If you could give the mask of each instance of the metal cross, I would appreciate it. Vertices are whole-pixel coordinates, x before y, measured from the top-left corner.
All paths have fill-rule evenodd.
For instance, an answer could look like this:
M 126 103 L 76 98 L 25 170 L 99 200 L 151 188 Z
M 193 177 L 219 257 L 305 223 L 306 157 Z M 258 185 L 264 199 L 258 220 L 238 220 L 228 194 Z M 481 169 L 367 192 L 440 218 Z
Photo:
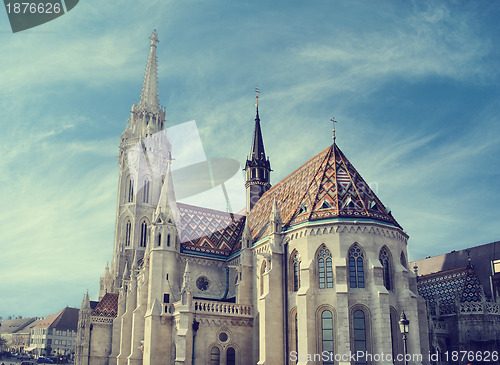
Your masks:
M 333 116 L 332 119 L 329 121 L 331 121 L 333 125 L 333 129 L 332 130 L 333 134 L 332 138 L 334 141 L 334 143 L 336 138 L 335 131 L 335 123 L 339 122 L 335 120 Z
M 255 88 L 256 94 L 256 107 L 258 107 L 258 103 L 259 95 L 260 91 L 258 87 Z

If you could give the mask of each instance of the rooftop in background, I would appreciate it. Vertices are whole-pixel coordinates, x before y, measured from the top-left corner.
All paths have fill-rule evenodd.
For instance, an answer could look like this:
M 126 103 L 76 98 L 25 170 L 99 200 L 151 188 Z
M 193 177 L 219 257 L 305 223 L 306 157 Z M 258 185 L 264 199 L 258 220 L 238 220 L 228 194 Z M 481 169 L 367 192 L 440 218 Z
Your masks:
M 462 269 L 468 267 L 470 257 L 470 263 L 473 267 L 476 274 L 484 290 L 487 297 L 492 297 L 492 289 L 490 279 L 497 271 L 494 271 L 494 265 L 495 261 L 500 260 L 500 241 L 496 241 L 491 243 L 473 247 L 467 249 L 455 251 L 445 254 L 414 261 L 410 263 L 410 268 L 413 270 L 416 263 L 418 270 L 419 277 L 457 269 Z
M 1 322 L 0 331 L 1 334 L 9 334 L 21 332 L 22 330 L 37 320 L 37 318 L 19 318 L 17 319 L 10 319 L 4 320 Z
M 38 328 L 54 328 L 60 330 L 75 330 L 77 329 L 79 309 L 75 308 L 66 307 L 56 314 L 47 316 L 47 317 L 39 322 L 35 327 Z

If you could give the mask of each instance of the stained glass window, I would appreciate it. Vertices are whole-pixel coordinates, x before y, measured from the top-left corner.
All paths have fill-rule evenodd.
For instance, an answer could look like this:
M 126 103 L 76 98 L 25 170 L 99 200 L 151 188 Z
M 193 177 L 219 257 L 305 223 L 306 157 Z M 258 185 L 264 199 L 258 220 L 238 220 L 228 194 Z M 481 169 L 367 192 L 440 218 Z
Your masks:
M 364 259 L 363 253 L 360 247 L 356 244 L 349 249 L 349 280 L 351 288 L 365 288 L 364 275 L 364 266 L 363 257 Z

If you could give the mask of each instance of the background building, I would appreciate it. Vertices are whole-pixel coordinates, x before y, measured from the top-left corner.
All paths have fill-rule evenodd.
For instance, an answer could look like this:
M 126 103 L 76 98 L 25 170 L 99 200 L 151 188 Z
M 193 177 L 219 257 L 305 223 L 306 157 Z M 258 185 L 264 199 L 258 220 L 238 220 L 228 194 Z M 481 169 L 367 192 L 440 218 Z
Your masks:
M 73 356 L 75 349 L 75 342 L 77 330 L 78 316 L 79 309 L 75 308 L 66 307 L 56 314 L 47 317 L 39 321 L 31 330 L 31 334 L 29 351 L 38 356 L 44 355 L 45 356 L 52 355 Z
M 468 351 L 479 352 L 492 351 L 500 349 L 500 288 L 499 284 L 500 270 L 500 242 L 491 243 L 420 260 L 410 263 L 418 277 L 418 292 L 426 299 L 428 310 L 428 318 L 431 350 L 440 352 L 440 362 L 446 363 L 445 352 L 458 351 Z M 498 360 L 489 362 L 499 364 Z
M 36 318 L 18 318 L 14 319 L 10 319 L 4 320 L 0 323 L 0 336 L 5 342 L 5 346 L 9 351 L 14 352 L 22 352 L 25 348 L 29 346 L 29 331 L 30 325 L 36 321 Z

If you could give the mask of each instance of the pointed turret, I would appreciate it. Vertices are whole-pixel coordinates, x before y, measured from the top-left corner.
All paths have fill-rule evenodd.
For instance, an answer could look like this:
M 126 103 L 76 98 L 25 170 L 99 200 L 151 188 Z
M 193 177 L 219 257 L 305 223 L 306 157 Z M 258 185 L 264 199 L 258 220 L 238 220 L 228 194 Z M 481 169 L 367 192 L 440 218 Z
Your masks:
M 279 209 L 277 203 L 276 197 L 274 197 L 273 202 L 272 208 L 270 216 L 271 233 L 280 233 L 282 229 L 282 221 Z
M 189 268 L 189 261 L 190 260 L 186 261 L 186 266 L 184 269 L 184 275 L 182 279 L 182 283 L 181 292 L 190 292 L 191 290 L 191 271 Z
M 257 93 L 256 98 L 256 114 L 254 132 L 250 154 L 246 162 L 245 170 L 246 172 L 246 182 L 245 186 L 247 191 L 247 211 L 250 211 L 264 193 L 271 187 L 270 182 L 270 173 L 271 171 L 269 159 L 266 158 L 260 122 L 258 106 L 259 91 L 256 89 Z
M 125 281 L 129 279 L 129 273 L 128 266 L 128 262 L 125 262 L 125 267 L 123 272 L 122 281 Z
M 177 222 L 178 212 L 174 188 L 171 173 L 170 161 L 168 163 L 167 170 L 161 192 L 159 200 L 154 216 L 154 222 L 157 224 L 173 223 Z
M 245 220 L 245 225 L 242 234 L 242 236 L 241 241 L 242 239 L 241 247 L 244 248 L 250 248 L 252 244 L 252 238 L 250 229 L 249 224 L 249 220 L 247 217 Z

